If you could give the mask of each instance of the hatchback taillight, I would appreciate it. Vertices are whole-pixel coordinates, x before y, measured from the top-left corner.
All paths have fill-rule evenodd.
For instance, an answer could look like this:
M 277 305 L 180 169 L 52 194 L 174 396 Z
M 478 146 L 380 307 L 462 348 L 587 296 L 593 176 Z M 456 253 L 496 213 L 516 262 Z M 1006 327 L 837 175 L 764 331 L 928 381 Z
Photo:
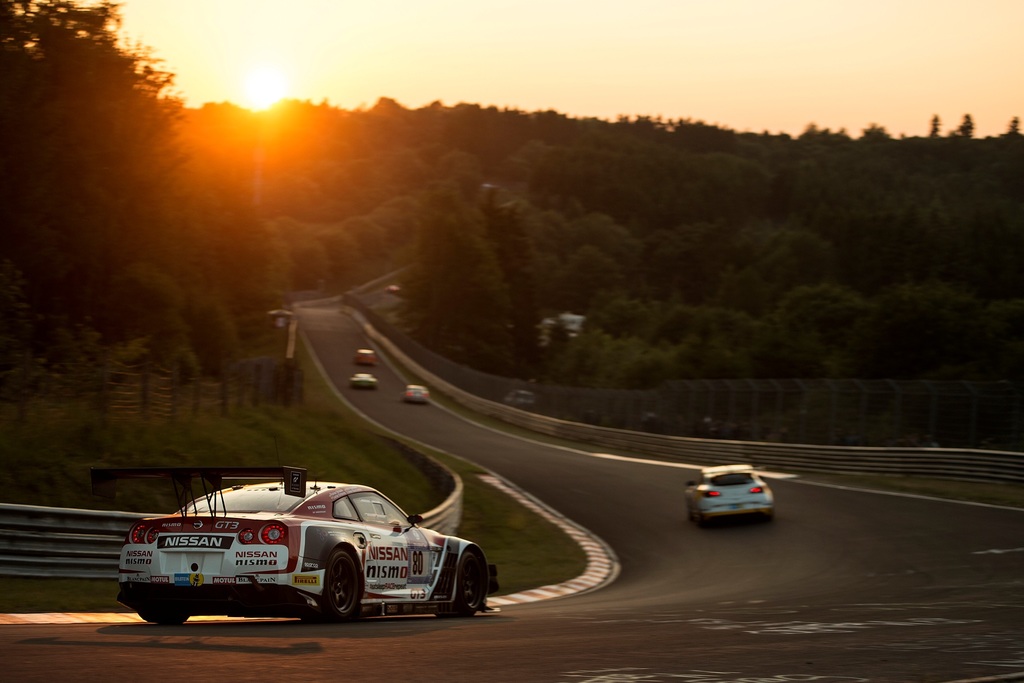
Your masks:
M 764 488 L 760 486 L 756 486 L 751 488 L 750 487 L 749 492 L 752 493 L 757 494 L 764 493 Z
M 707 497 L 717 497 L 721 495 L 720 491 L 714 490 L 708 490 L 703 494 Z

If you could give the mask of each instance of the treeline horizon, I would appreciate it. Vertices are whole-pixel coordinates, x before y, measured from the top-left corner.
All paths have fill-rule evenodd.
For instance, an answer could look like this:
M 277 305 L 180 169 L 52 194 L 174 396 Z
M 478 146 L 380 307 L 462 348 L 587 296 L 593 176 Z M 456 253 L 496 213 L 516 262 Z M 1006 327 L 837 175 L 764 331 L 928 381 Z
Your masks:
M 856 138 L 810 124 L 802 135 L 742 133 L 697 121 L 625 116 L 613 121 L 461 103 L 409 109 L 387 98 L 358 111 L 289 99 L 258 113 L 226 102 L 189 109 L 171 95 L 174 75 L 160 70 L 144 48 L 123 48 L 116 38 L 117 6 L 0 0 L 0 186 L 4 239 L 0 245 L 0 374 L 30 362 L 50 369 L 112 353 L 213 374 L 268 332 L 267 314 L 292 290 L 342 291 L 401 269 L 395 317 L 414 338 L 449 358 L 490 373 L 577 386 L 648 388 L 668 379 L 825 377 L 957 380 L 1017 380 L 1024 369 L 1024 144 L 1016 117 L 1001 136 L 976 139 L 970 114 L 946 133 L 935 116 L 928 137 L 893 137 L 872 123 Z M 565 311 L 587 317 L 580 335 L 540 323 Z

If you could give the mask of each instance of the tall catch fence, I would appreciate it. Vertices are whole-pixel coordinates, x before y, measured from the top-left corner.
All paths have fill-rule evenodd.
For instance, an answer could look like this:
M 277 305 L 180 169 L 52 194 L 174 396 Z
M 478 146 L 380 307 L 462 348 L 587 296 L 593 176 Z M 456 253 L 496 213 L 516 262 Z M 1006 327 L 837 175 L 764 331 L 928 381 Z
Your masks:
M 608 428 L 694 438 L 793 444 L 875 447 L 919 447 L 1024 451 L 1024 382 L 999 382 L 800 379 L 673 380 L 649 390 L 616 390 L 545 385 L 483 373 L 451 361 L 419 345 L 357 297 L 349 293 L 342 301 L 362 314 L 370 324 L 413 361 L 432 374 L 470 394 L 550 418 Z
M 15 368 L 0 376 L 0 422 L 21 421 L 29 418 L 56 421 L 92 413 L 105 422 L 148 420 L 170 421 L 205 414 L 228 416 L 234 409 L 267 403 L 288 405 L 302 402 L 302 371 L 293 364 L 270 358 L 253 358 L 229 364 L 217 379 L 198 377 L 184 377 L 178 369 L 161 367 L 148 363 L 107 362 L 94 364 L 63 365 L 59 368 L 46 370 L 30 366 Z

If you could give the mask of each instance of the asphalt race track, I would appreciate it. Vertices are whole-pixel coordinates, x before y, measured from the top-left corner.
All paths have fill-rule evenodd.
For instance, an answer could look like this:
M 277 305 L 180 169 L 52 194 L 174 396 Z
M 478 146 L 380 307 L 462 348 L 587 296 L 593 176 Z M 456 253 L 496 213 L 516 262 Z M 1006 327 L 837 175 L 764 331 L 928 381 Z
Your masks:
M 376 368 L 378 391 L 349 390 L 353 350 L 370 345 L 356 322 L 333 305 L 300 309 L 301 328 L 340 394 L 379 425 L 481 465 L 594 535 L 613 551 L 619 573 L 608 585 L 570 596 L 503 606 L 500 612 L 467 619 L 397 617 L 334 625 L 311 625 L 292 620 L 191 621 L 178 628 L 138 623 L 0 624 L 5 680 L 286 681 L 492 681 L 590 683 L 657 682 L 734 683 L 1024 680 L 1024 511 L 824 486 L 796 478 L 773 478 L 777 509 L 775 522 L 716 524 L 702 529 L 686 521 L 681 490 L 695 470 L 644 461 L 629 461 L 531 443 L 469 423 L 438 406 L 405 404 L 398 398 L 405 381 L 384 364 Z

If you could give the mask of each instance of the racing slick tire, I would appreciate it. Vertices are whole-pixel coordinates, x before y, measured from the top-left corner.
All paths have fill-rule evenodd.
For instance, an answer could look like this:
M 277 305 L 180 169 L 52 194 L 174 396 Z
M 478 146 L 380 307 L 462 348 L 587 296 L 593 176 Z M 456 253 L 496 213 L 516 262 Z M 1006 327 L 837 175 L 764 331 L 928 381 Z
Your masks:
M 332 551 L 326 566 L 324 587 L 320 602 L 324 619 L 331 621 L 347 621 L 359 618 L 361 611 L 361 603 L 364 591 L 363 580 L 357 561 L 350 553 L 339 548 Z
M 161 625 L 182 625 L 190 616 L 170 609 L 150 608 L 144 608 L 137 611 L 139 615 L 144 621 Z
M 485 609 L 488 586 L 488 569 L 483 559 L 477 551 L 467 550 L 462 555 L 459 561 L 457 572 L 453 605 L 454 616 L 467 617 Z

